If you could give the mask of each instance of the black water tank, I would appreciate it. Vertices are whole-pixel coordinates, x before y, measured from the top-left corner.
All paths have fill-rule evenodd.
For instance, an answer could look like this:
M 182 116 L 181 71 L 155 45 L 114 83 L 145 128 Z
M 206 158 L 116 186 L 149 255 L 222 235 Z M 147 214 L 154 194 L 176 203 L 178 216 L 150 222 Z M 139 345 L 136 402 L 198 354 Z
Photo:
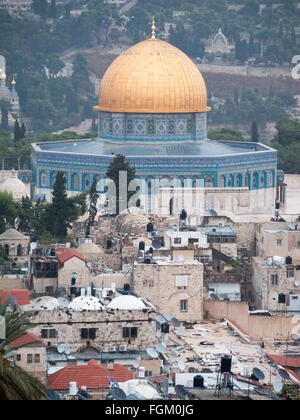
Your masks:
M 168 334 L 169 332 L 169 324 L 167 323 L 163 323 L 161 326 L 161 332 L 165 334 Z
M 124 286 L 124 291 L 126 291 L 130 290 L 130 285 L 127 283 L 125 283 Z
M 275 208 L 278 210 L 280 207 L 280 202 L 276 202 L 276 204 Z
M 147 232 L 153 232 L 154 228 L 153 224 L 152 223 L 148 223 L 147 226 Z
M 193 383 L 193 387 L 196 388 L 203 388 L 204 386 L 204 378 L 200 375 L 196 375 L 195 377 L 194 375 Z
M 284 294 L 279 294 L 278 297 L 278 303 L 281 304 L 285 304 L 286 302 L 286 295 Z
M 231 362 L 232 362 L 231 358 L 227 356 L 228 357 L 222 357 L 221 360 L 221 373 L 230 373 L 231 371 Z
M 143 250 L 141 251 L 145 250 L 145 242 L 141 241 L 139 244 L 139 250 Z
M 106 243 L 106 248 L 108 249 L 112 248 L 112 246 L 113 244 L 111 240 L 107 240 Z

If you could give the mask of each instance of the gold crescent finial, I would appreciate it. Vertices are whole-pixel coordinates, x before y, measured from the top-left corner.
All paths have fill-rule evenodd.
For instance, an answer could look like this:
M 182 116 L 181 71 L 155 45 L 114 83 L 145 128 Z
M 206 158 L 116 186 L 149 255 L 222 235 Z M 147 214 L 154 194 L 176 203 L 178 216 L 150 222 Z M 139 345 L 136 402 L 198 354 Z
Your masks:
M 155 19 L 153 15 L 152 28 L 152 39 L 155 39 L 155 29 L 156 31 L 155 23 Z
M 15 78 L 15 74 L 13 74 L 13 79 L 11 83 L 13 84 L 11 85 L 15 85 L 16 83 Z

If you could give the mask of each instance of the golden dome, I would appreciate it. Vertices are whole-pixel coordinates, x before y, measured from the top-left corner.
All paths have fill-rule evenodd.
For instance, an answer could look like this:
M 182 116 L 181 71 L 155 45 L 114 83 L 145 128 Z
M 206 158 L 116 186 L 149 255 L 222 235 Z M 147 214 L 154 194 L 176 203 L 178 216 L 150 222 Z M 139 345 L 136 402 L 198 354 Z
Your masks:
M 137 44 L 130 48 L 115 59 L 103 76 L 99 91 L 99 105 L 93 108 L 99 111 L 141 113 L 172 113 L 205 112 L 211 110 L 207 105 L 207 92 L 204 79 L 197 67 L 189 57 L 177 48 L 159 39 L 151 38 Z

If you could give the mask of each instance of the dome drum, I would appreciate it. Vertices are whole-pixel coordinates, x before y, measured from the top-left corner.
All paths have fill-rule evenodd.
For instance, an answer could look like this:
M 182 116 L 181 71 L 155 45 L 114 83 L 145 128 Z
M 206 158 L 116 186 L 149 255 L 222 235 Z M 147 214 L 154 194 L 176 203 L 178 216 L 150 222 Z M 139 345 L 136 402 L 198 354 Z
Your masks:
M 182 141 L 207 140 L 207 113 L 188 113 L 166 114 L 117 113 L 99 112 L 99 135 L 101 139 L 122 140 L 145 141 Z

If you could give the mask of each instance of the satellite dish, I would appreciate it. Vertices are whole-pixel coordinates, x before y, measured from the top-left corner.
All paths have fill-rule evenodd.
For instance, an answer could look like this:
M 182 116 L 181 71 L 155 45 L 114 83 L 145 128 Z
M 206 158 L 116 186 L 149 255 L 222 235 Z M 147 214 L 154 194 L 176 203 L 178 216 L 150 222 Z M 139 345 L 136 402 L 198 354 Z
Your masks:
M 286 370 L 282 369 L 278 369 L 278 372 L 281 377 L 282 378 L 286 380 L 290 380 L 290 376 L 288 372 Z
M 158 356 L 158 354 L 155 350 L 155 349 L 149 347 L 149 348 L 146 349 L 146 351 L 149 356 L 153 358 L 157 358 Z
M 252 373 L 254 377 L 255 377 L 260 381 L 265 379 L 265 375 L 264 374 L 260 369 L 256 368 L 254 368 Z
M 291 334 L 291 337 L 294 342 L 294 344 L 299 345 L 300 345 L 300 337 L 296 334 Z
M 139 356 L 137 356 L 136 360 L 140 362 L 141 361 L 141 357 Z
M 156 320 L 159 324 L 163 324 L 165 323 L 165 319 L 164 318 L 161 314 L 157 313 L 156 316 Z
M 177 319 L 173 317 L 171 320 L 171 321 L 175 327 L 180 326 L 180 321 Z
M 115 400 L 126 400 L 127 398 L 127 397 L 124 391 L 117 387 L 113 387 L 111 390 L 112 396 Z
M 282 380 L 282 379 L 280 375 L 278 375 L 280 374 L 276 375 L 275 380 L 273 385 L 274 387 L 274 389 L 276 393 L 280 393 L 282 390 L 282 385 L 283 387 Z
M 127 396 L 126 400 L 139 400 L 139 399 L 136 395 L 132 394 L 131 394 Z
M 138 368 L 139 366 L 139 362 L 138 361 L 134 361 L 133 364 L 134 368 Z
M 182 371 L 186 370 L 185 369 L 185 363 L 183 361 L 179 361 L 178 364 L 179 369 Z
M 158 344 L 157 344 L 156 348 L 158 352 L 162 354 L 166 354 L 167 350 L 165 345 L 161 343 L 160 343 Z
M 300 281 L 296 280 L 294 283 L 296 287 L 300 286 Z
M 63 345 L 58 345 L 57 350 L 59 354 L 60 352 L 60 354 L 64 353 L 65 349 Z
M 152 247 L 155 249 L 160 249 L 162 246 L 161 242 L 157 239 L 156 239 L 152 241 Z
M 180 327 L 177 332 L 178 335 L 184 335 L 185 332 L 184 327 Z
M 160 336 L 162 335 L 160 330 L 159 329 L 156 333 L 156 337 L 158 338 L 162 337 Z
M 174 318 L 173 317 L 170 313 L 166 313 L 163 315 L 167 321 L 170 321 Z
M 175 392 L 178 397 L 180 397 L 180 399 L 185 400 L 185 393 L 184 386 L 182 385 L 176 385 L 175 388 Z
M 66 347 L 65 349 L 65 353 L 68 355 L 70 355 L 71 351 L 70 348 Z

